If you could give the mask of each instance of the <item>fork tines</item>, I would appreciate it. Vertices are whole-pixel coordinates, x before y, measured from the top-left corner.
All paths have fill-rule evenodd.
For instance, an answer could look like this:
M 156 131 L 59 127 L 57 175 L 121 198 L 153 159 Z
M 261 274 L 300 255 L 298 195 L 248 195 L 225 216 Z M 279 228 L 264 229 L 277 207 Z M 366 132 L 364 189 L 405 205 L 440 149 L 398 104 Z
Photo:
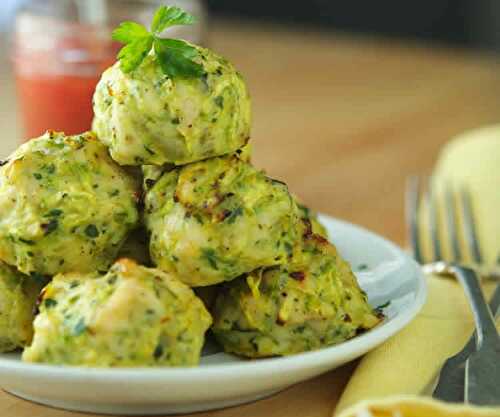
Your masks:
M 415 259 L 420 263 L 424 263 L 445 260 L 453 262 L 464 262 L 467 254 L 475 264 L 481 263 L 482 259 L 475 220 L 474 222 L 472 199 L 470 192 L 463 186 L 458 187 L 448 183 L 435 181 L 431 176 L 426 181 L 414 176 L 409 178 L 407 186 L 406 203 L 406 212 L 408 228 L 408 234 Z M 423 233 L 424 228 L 422 224 L 424 220 L 428 221 L 429 236 Z M 461 235 L 466 251 L 462 251 L 461 242 L 458 229 L 462 231 Z

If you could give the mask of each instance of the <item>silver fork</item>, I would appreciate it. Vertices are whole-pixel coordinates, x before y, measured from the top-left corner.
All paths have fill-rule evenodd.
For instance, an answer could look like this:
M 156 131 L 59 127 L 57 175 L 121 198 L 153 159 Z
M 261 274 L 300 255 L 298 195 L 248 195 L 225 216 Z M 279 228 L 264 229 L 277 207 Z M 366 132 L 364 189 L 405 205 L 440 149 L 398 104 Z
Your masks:
M 465 259 L 458 240 L 458 218 L 456 206 L 457 198 L 460 200 L 464 227 L 464 236 L 474 261 L 478 264 L 483 263 L 472 214 L 472 207 L 469 194 L 463 189 L 456 193 L 448 186 L 444 193 L 445 216 L 439 213 L 436 194 L 430 182 L 424 195 L 419 178 L 413 176 L 408 183 L 406 206 L 410 240 L 416 261 L 423 264 L 424 272 L 454 276 L 463 286 L 473 313 L 476 329 L 476 342 L 469 345 L 470 352 L 463 353 L 463 358 L 466 362 L 465 371 L 456 368 L 458 360 L 451 358 L 446 362 L 440 374 L 438 384 L 433 396 L 447 401 L 463 401 L 483 405 L 500 405 L 500 340 L 493 317 L 481 290 L 476 272 L 472 269 L 458 264 Z M 419 223 L 421 208 L 421 201 L 425 199 L 427 203 L 432 251 L 432 257 L 426 257 L 422 248 L 423 235 L 420 230 Z M 447 262 L 444 258 L 440 227 L 445 221 L 447 226 L 447 237 L 451 250 L 451 257 Z M 448 372 L 453 369 L 452 375 L 458 375 L 460 387 L 456 386 L 457 382 Z M 453 389 L 446 390 L 454 384 Z M 493 312 L 497 309 L 493 304 Z M 497 287 L 496 294 L 500 292 Z M 462 395 L 456 395 L 461 391 Z
M 440 376 L 437 384 L 433 392 L 433 396 L 447 402 L 465 402 L 464 394 L 465 386 L 465 371 L 467 360 L 472 353 L 476 351 L 476 332 L 475 332 L 461 351 L 446 360 L 440 372 Z M 491 311 L 496 311 L 496 316 L 500 316 L 500 284 L 496 289 L 490 301 L 489 306 Z

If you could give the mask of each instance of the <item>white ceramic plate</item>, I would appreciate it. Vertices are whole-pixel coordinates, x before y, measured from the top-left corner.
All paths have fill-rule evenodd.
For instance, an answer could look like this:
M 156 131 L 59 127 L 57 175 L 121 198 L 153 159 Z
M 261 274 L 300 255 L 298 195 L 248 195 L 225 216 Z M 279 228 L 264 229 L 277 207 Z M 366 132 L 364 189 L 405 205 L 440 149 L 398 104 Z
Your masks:
M 321 217 L 340 252 L 352 265 L 362 287 L 367 292 L 371 305 L 376 306 L 392 301 L 384 311 L 389 318 L 373 330 L 341 344 L 315 351 L 282 358 L 273 358 L 250 361 L 220 352 L 217 347 L 209 342 L 205 347 L 200 368 L 121 368 L 107 369 L 68 367 L 22 363 L 18 354 L 0 354 L 0 386 L 18 396 L 40 403 L 56 407 L 89 412 L 120 414 L 150 414 L 185 413 L 218 408 L 253 401 L 335 368 L 362 355 L 383 342 L 407 325 L 421 309 L 426 297 L 425 282 L 419 267 L 398 247 L 384 239 L 359 227 L 325 216 Z

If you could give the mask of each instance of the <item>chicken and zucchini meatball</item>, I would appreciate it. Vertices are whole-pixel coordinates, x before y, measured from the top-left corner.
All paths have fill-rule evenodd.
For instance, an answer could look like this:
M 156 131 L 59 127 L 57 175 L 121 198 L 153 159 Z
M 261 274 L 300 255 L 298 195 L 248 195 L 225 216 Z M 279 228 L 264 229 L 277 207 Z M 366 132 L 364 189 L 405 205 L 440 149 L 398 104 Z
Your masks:
M 17 348 L 22 348 L 31 342 L 33 332 L 32 326 L 37 298 L 45 282 L 22 274 L 10 266 L 0 261 L 0 352 L 6 352 L 11 351 Z
M 202 302 L 194 295 L 193 291 L 170 274 L 154 269 L 145 268 L 128 259 L 121 259 L 114 264 L 106 275 L 70 273 L 57 275 L 44 291 L 39 314 L 35 320 L 33 342 L 23 353 L 23 361 L 103 367 L 130 366 L 194 366 L 199 362 L 200 354 L 204 341 L 204 335 L 212 320 Z
M 176 272 L 181 280 L 191 286 L 205 286 L 231 280 L 258 267 L 282 264 L 286 262 L 293 251 L 297 236 L 298 209 L 285 184 L 272 179 L 235 155 L 206 160 L 177 168 L 163 175 L 145 197 L 145 217 L 146 225 L 151 234 L 150 243 L 150 253 L 153 261 L 160 269 Z
M 60 272 L 106 270 L 113 261 L 129 231 L 137 225 L 139 216 L 136 205 L 140 186 L 119 167 L 110 157 L 105 146 L 89 133 L 73 136 L 66 136 L 62 133 L 48 132 L 46 134 L 23 145 L 6 160 L 0 168 L 0 255 L 0 259 L 26 273 L 53 275 Z
M 230 63 L 210 50 L 195 46 L 199 53 L 197 60 L 203 67 L 205 74 L 199 78 L 170 77 L 164 74 L 154 54 L 148 55 L 137 70 L 125 74 L 117 63 L 104 72 L 94 94 L 94 118 L 93 129 L 101 140 L 110 148 L 111 157 L 123 165 L 163 165 L 167 163 L 180 165 L 233 152 L 240 148 L 249 140 L 251 120 L 250 100 L 246 86 L 241 76 Z
M 304 237 L 302 250 L 289 264 L 255 271 L 222 286 L 215 304 L 213 332 L 225 351 L 252 358 L 294 354 L 338 343 L 353 337 L 359 332 L 373 327 L 381 320 L 369 305 L 365 293 L 360 289 L 348 263 L 341 258 L 334 246 L 320 236 L 307 232 Z

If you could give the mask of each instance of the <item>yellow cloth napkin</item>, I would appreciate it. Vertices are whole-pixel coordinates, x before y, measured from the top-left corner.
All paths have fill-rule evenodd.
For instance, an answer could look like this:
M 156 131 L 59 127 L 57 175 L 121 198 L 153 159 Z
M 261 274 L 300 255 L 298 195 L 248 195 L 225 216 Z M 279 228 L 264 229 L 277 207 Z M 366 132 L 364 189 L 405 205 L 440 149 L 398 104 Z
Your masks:
M 471 335 L 473 328 L 472 317 L 461 286 L 451 279 L 432 276 L 428 278 L 429 297 L 422 311 L 412 323 L 391 339 L 364 357 L 350 380 L 335 410 L 335 415 L 339 417 L 397 417 L 500 416 L 500 408 L 473 407 L 462 404 L 447 404 L 421 396 L 430 394 L 437 375 L 445 359 L 461 350 Z M 466 184 L 472 195 L 482 248 L 489 263 L 494 262 L 500 251 L 500 166 L 500 124 L 464 133 L 444 148 L 436 168 L 436 177 Z M 487 294 L 491 293 L 494 285 L 490 283 L 484 287 Z
M 499 417 L 499 410 L 490 408 L 473 407 L 462 404 L 449 404 L 422 397 L 408 396 L 403 396 L 399 397 L 392 397 L 387 399 L 362 402 L 341 416 L 358 417 Z

